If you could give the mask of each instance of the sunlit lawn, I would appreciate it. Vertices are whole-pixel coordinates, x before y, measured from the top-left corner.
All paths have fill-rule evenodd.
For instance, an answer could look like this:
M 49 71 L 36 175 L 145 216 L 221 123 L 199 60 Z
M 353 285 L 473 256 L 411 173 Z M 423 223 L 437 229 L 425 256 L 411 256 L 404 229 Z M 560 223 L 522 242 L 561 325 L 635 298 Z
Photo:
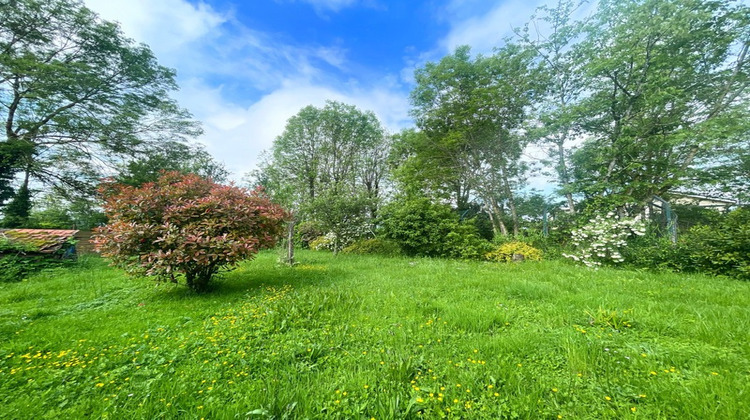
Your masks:
M 422 259 L 366 257 L 302 252 L 294 269 L 276 264 L 278 253 L 269 251 L 218 280 L 210 293 L 197 295 L 183 287 L 129 279 L 97 258 L 85 261 L 81 268 L 45 273 L 22 283 L 0 284 L 0 418 L 79 418 L 363 418 L 611 418 L 738 419 L 750 417 L 750 283 L 699 276 L 608 270 L 591 271 L 562 262 L 495 264 Z

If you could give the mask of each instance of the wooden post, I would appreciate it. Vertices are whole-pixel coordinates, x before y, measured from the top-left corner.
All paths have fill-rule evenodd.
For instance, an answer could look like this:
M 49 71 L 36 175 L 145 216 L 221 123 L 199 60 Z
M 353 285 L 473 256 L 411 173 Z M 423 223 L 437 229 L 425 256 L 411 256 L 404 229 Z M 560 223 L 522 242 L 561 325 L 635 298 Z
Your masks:
M 287 263 L 292 267 L 294 263 L 294 230 L 295 222 L 293 218 L 288 224 L 287 247 Z

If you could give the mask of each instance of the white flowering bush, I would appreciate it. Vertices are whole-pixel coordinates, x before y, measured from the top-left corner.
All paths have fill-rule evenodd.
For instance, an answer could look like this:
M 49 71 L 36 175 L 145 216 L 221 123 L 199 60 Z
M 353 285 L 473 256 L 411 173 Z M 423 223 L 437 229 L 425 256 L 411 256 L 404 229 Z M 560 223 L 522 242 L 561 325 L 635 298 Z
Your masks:
M 609 212 L 605 216 L 599 215 L 589 221 L 589 223 L 579 229 L 572 231 L 572 243 L 577 247 L 576 252 L 562 255 L 582 263 L 589 267 L 597 267 L 607 263 L 620 263 L 624 261 L 622 251 L 627 245 L 628 239 L 637 236 L 643 236 L 646 232 L 646 224 L 638 218 L 620 218 L 615 212 Z

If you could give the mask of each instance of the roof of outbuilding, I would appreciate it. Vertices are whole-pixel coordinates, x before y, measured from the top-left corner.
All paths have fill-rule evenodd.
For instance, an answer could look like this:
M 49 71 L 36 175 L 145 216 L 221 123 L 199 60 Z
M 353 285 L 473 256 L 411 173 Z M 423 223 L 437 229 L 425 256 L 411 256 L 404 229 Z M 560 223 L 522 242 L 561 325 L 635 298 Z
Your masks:
M 6 237 L 10 242 L 14 242 L 21 245 L 29 247 L 33 251 L 45 253 L 52 253 L 58 250 L 68 241 L 74 237 L 78 230 L 37 229 L 8 229 L 0 231 L 0 235 Z

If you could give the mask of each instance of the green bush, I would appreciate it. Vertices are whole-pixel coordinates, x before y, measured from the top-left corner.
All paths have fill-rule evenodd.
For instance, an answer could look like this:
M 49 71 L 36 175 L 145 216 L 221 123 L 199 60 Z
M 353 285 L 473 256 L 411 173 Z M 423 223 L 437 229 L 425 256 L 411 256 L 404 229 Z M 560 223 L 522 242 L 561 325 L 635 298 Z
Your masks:
M 724 275 L 750 280 L 750 208 L 740 208 L 723 217 L 717 218 L 709 225 L 695 225 L 679 238 L 677 244 L 672 244 L 668 238 L 659 236 L 654 232 L 638 238 L 630 244 L 623 254 L 626 262 L 633 267 L 656 269 L 667 269 L 684 272 L 699 272 L 717 275 Z
M 732 212 L 717 223 L 710 226 L 701 225 L 691 228 L 687 234 L 681 237 L 679 248 L 689 253 L 689 259 L 681 264 L 686 271 L 691 271 L 695 270 L 717 275 L 725 275 L 750 280 L 750 208 L 741 208 Z
M 384 238 L 395 241 L 407 255 L 416 256 L 460 258 L 470 259 L 475 258 L 480 258 L 489 246 L 487 241 L 479 237 L 477 230 L 472 221 L 461 223 L 457 214 L 447 205 L 433 203 L 428 197 L 401 197 L 383 207 L 380 213 L 380 221 L 381 233 Z
M 23 251 L 12 251 L 5 248 L 0 255 L 0 283 L 17 282 L 23 281 L 32 275 L 43 270 L 53 268 L 70 265 L 75 261 L 72 259 L 64 259 L 59 255 L 33 254 L 28 254 Z
M 299 223 L 296 227 L 294 236 L 295 242 L 305 249 L 310 248 L 310 243 L 314 240 L 324 235 L 325 233 L 320 222 L 316 221 L 307 221 Z
M 676 271 L 698 271 L 687 268 L 691 266 L 689 252 L 680 246 L 673 244 L 669 238 L 659 234 L 657 230 L 649 228 L 646 235 L 634 238 L 622 252 L 626 264 L 634 268 L 665 269 Z
M 542 252 L 539 250 L 524 242 L 518 241 L 511 241 L 502 244 L 492 251 L 484 254 L 486 260 L 500 262 L 510 262 L 517 258 L 519 254 L 523 260 L 541 261 L 542 257 Z
M 484 238 L 480 237 L 477 228 L 472 224 L 460 224 L 454 228 L 454 230 L 446 235 L 445 240 L 445 256 L 453 258 L 476 260 L 482 259 L 483 256 L 492 249 L 492 244 Z
M 369 254 L 374 254 L 386 256 L 397 256 L 402 254 L 401 248 L 396 242 L 380 238 L 372 238 L 370 239 L 360 240 L 347 247 L 342 250 L 342 253 L 347 254 L 356 254 L 360 255 Z

